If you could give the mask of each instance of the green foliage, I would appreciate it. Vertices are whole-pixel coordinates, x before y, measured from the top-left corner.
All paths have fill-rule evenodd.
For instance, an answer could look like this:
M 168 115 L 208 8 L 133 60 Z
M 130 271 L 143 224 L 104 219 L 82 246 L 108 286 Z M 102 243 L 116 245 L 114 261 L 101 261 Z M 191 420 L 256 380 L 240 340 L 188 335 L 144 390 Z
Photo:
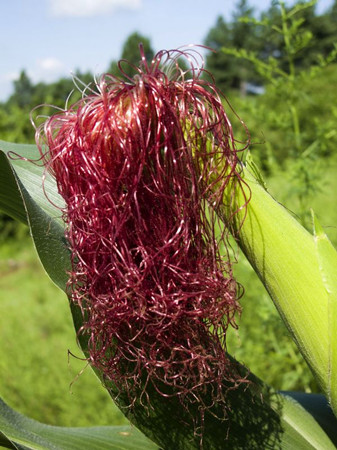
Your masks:
M 19 79 L 14 82 L 14 92 L 7 102 L 0 106 L 0 139 L 10 140 L 12 142 L 23 142 L 30 143 L 34 142 L 35 131 L 30 120 L 31 111 L 38 106 L 38 114 L 45 114 L 49 115 L 55 112 L 55 108 L 64 108 L 68 98 L 71 94 L 71 102 L 74 103 L 80 98 L 87 85 L 92 82 L 93 76 L 89 73 L 84 73 L 76 72 L 73 78 L 63 78 L 53 83 L 47 84 L 41 82 L 35 85 L 30 80 L 23 70 Z M 74 80 L 79 85 L 79 89 L 74 89 Z
M 302 223 L 309 227 L 310 217 L 309 211 L 315 198 L 319 192 L 325 189 L 326 170 L 334 156 L 337 139 L 337 134 L 335 126 L 337 115 L 336 103 L 337 99 L 337 94 L 334 88 L 337 66 L 331 65 L 314 74 L 303 74 L 298 76 L 294 85 L 287 80 L 276 87 L 272 85 L 267 86 L 265 95 L 248 100 L 238 99 L 236 104 L 246 122 L 247 127 L 251 131 L 252 151 L 265 173 L 271 175 L 275 174 L 281 169 L 286 180 L 284 188 L 279 199 L 286 202 L 288 207 L 296 206 L 295 210 L 300 217 Z
M 214 27 L 209 32 L 205 40 L 205 44 L 217 52 L 210 52 L 207 57 L 207 69 L 211 72 L 215 79 L 217 85 L 220 89 L 224 90 L 228 88 L 244 89 L 244 83 L 249 80 L 252 81 L 257 78 L 252 70 L 253 66 L 247 61 L 242 62 L 220 51 L 223 48 L 231 48 L 233 47 L 250 51 L 256 48 L 258 38 L 253 21 L 244 22 L 239 20 L 240 17 L 246 17 L 253 18 L 253 10 L 248 5 L 246 0 L 240 0 L 234 13 L 231 23 L 226 23 L 223 17 L 219 16 Z
M 275 163 L 287 169 L 286 175 L 288 179 L 287 196 L 296 198 L 298 208 L 296 210 L 302 224 L 309 228 L 310 214 L 310 203 L 318 192 L 322 189 L 322 176 L 324 168 L 324 158 L 332 154 L 337 143 L 337 136 L 335 125 L 337 114 L 336 104 L 337 96 L 334 86 L 337 67 L 332 64 L 337 55 L 336 45 L 327 55 L 316 55 L 317 60 L 315 64 L 310 64 L 312 53 L 311 44 L 314 35 L 305 24 L 314 21 L 313 7 L 315 2 L 297 4 L 290 10 L 281 2 L 279 8 L 272 8 L 273 15 L 264 17 L 262 21 L 253 20 L 254 24 L 267 29 L 270 42 L 275 52 L 277 42 L 280 49 L 276 56 L 271 55 L 266 59 L 260 59 L 259 52 L 236 48 L 222 48 L 223 53 L 241 60 L 252 63 L 256 71 L 264 82 L 265 93 L 257 98 L 238 102 L 241 114 L 247 117 L 246 123 L 251 133 L 251 139 L 254 144 L 265 140 L 265 145 L 252 145 L 262 170 L 269 174 L 275 170 Z M 248 17 L 243 22 L 253 22 Z
M 16 239 L 19 240 L 28 236 L 28 231 L 27 227 L 15 221 L 10 217 L 6 214 L 0 212 L 0 247 L 8 240 Z
M 11 98 L 11 103 L 16 104 L 19 108 L 23 108 L 31 105 L 33 92 L 33 84 L 24 70 L 22 70 L 18 79 L 14 81 L 14 93 Z
M 123 46 L 121 57 L 123 59 L 125 59 L 133 64 L 138 65 L 140 57 L 139 50 L 139 44 L 142 44 L 145 58 L 147 61 L 151 61 L 154 55 L 154 52 L 151 45 L 149 38 L 146 37 L 137 32 L 135 32 L 129 36 L 125 42 Z
M 307 2 L 297 2 L 294 7 L 288 8 L 281 2 L 272 3 L 268 11 L 262 13 L 259 19 L 255 17 L 253 9 L 249 7 L 246 1 L 242 0 L 237 4 L 237 9 L 228 24 L 223 17 L 218 17 L 216 24 L 209 32 L 204 43 L 218 52 L 207 55 L 207 68 L 214 74 L 217 85 L 222 90 L 235 87 L 245 94 L 247 82 L 260 84 L 271 83 L 280 76 L 288 74 L 292 75 L 315 64 L 320 58 L 327 59 L 334 50 L 337 37 L 337 31 L 332 12 L 321 15 L 315 15 L 315 1 Z

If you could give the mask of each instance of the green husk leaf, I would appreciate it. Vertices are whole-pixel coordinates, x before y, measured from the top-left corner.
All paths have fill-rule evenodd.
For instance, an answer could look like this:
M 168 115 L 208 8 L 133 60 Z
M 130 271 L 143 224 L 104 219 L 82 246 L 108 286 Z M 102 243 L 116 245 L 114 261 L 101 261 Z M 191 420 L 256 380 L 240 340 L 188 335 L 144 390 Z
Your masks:
M 322 388 L 328 396 L 330 389 L 330 356 L 331 350 L 336 344 L 336 333 L 330 335 L 329 328 L 329 306 L 330 302 L 326 284 L 322 276 L 322 265 L 318 256 L 316 240 L 311 234 L 300 225 L 294 217 L 268 193 L 261 179 L 261 175 L 256 173 L 256 167 L 249 156 L 242 172 L 243 182 L 240 187 L 236 186 L 235 209 L 239 212 L 235 217 L 234 232 L 239 245 L 266 288 L 305 359 L 311 368 Z M 336 274 L 337 264 L 330 259 L 329 268 L 330 278 Z M 225 222 L 232 213 L 229 209 L 223 208 L 220 212 Z M 248 197 L 251 197 L 246 209 L 242 208 Z
M 337 253 L 324 231 L 317 218 L 312 211 L 314 230 L 314 237 L 316 245 L 319 267 L 322 279 L 328 298 L 328 323 L 329 345 L 328 387 L 327 390 L 327 395 L 334 411 L 337 412 L 337 326 Z

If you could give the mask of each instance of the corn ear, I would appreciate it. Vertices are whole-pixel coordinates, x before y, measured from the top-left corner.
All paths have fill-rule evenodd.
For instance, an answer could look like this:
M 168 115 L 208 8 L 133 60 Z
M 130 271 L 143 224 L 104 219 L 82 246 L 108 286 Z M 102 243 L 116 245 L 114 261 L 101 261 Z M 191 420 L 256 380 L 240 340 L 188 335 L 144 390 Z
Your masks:
M 337 410 L 337 339 L 336 333 L 337 323 L 337 253 L 320 226 L 316 218 L 314 219 L 315 231 L 313 235 L 303 228 L 291 214 L 268 193 L 260 175 L 250 156 L 248 156 L 242 175 L 243 181 L 240 187 L 236 186 L 234 205 L 224 197 L 224 205 L 232 204 L 231 209 L 223 207 L 219 213 L 227 223 L 233 215 L 233 206 L 237 212 L 234 216 L 234 226 L 233 233 L 250 263 L 265 286 L 301 352 L 328 398 L 336 416 Z M 246 208 L 241 206 L 252 196 Z M 225 194 L 233 198 L 233 192 Z
M 325 288 L 328 301 L 328 340 L 329 344 L 328 351 L 328 375 L 327 396 L 335 414 L 337 410 L 337 253 L 314 214 L 312 211 L 314 230 L 314 238 L 316 246 L 317 255 L 322 281 Z

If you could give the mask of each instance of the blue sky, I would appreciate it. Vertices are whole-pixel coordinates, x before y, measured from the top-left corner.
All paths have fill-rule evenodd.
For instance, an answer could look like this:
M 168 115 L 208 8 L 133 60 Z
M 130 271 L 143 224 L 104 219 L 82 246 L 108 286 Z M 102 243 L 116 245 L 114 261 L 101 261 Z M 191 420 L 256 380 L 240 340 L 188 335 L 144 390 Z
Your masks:
M 215 24 L 217 16 L 222 15 L 229 21 L 237 1 L 216 0 L 34 0 L 0 0 L 1 25 L 0 30 L 1 56 L 0 61 L 0 101 L 5 100 L 11 92 L 13 80 L 17 77 L 21 69 L 25 69 L 34 82 L 43 81 L 50 82 L 64 75 L 68 75 L 77 69 L 84 71 L 89 70 L 97 74 L 105 72 L 112 59 L 119 58 L 123 43 L 131 32 L 137 31 L 150 38 L 155 50 L 175 48 L 187 44 L 201 44 L 210 28 Z M 271 0 L 249 0 L 249 4 L 254 7 L 257 14 L 269 7 Z M 322 12 L 334 2 L 331 0 L 318 0 L 317 11 Z

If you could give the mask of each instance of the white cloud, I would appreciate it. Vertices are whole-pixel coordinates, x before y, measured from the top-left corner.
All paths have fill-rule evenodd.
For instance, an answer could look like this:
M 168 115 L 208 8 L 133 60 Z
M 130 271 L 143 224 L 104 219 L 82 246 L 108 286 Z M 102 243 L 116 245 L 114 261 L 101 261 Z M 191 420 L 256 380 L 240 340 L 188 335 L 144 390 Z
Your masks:
M 34 64 L 31 65 L 28 71 L 28 75 L 34 83 L 42 81 L 47 83 L 52 82 L 56 80 L 60 77 L 65 75 L 69 75 L 69 71 L 63 62 L 58 59 L 54 57 L 48 57 L 36 60 Z
M 58 71 L 63 69 L 64 65 L 61 61 L 57 59 L 52 57 L 47 57 L 49 58 L 42 59 L 37 62 L 38 67 L 44 71 L 51 72 L 58 72 Z
M 142 0 L 50 0 L 51 13 L 56 16 L 86 17 L 100 15 L 113 12 L 119 9 L 139 9 L 142 3 Z

